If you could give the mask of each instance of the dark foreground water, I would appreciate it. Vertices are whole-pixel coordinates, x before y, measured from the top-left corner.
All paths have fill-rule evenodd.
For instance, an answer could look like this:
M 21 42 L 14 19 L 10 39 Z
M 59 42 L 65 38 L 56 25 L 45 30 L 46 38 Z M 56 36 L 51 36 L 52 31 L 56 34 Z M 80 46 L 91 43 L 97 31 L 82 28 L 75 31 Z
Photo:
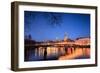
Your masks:
M 45 48 L 39 47 L 41 48 L 31 48 L 25 49 L 24 54 L 24 61 L 41 61 L 54 60 L 58 60 L 59 57 L 65 55 L 66 53 L 66 49 L 64 48 L 51 47 Z M 87 56 L 83 56 L 75 58 L 76 59 L 85 59 L 90 57 Z
M 31 49 L 25 50 L 25 54 L 24 58 L 25 56 L 24 60 L 27 61 L 38 61 L 51 60 L 57 60 L 62 53 L 63 56 L 64 53 L 63 52 L 59 53 L 55 50 L 50 50 L 49 48 L 45 49 L 41 48 L 40 49 L 38 48 L 34 48 L 36 49 L 32 48 Z M 53 47 L 52 49 L 54 49 Z M 53 52 L 52 53 L 52 51 L 53 51 Z

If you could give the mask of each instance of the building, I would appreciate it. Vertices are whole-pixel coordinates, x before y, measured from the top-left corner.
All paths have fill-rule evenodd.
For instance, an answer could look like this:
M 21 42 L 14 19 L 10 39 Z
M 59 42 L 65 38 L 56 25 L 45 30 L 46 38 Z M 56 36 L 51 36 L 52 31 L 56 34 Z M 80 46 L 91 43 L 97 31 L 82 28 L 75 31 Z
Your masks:
M 75 44 L 78 45 L 90 45 L 90 37 L 80 37 L 82 38 L 78 38 L 75 40 Z

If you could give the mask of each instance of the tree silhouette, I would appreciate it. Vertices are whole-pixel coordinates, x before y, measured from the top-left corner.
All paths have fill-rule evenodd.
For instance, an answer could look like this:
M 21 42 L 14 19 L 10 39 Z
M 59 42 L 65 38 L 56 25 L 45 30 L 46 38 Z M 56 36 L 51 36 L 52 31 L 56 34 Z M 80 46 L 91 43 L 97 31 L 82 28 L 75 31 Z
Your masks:
M 47 13 L 45 14 L 44 15 L 45 19 L 47 19 L 47 21 L 48 21 L 50 25 L 54 26 L 58 26 L 61 25 L 62 20 L 62 16 L 56 13 Z
M 42 15 L 44 18 L 48 23 L 46 24 L 48 24 L 55 27 L 58 26 L 60 26 L 62 21 L 62 15 L 58 13 L 48 12 L 43 12 Z M 32 24 L 31 26 L 30 23 L 34 22 L 35 18 L 36 20 L 37 14 L 38 13 L 40 12 L 26 12 L 29 14 L 25 14 L 24 17 L 24 18 L 27 17 L 25 18 L 29 19 L 24 21 L 25 25 L 24 29 L 25 27 L 25 32 L 32 30 L 31 29 Z

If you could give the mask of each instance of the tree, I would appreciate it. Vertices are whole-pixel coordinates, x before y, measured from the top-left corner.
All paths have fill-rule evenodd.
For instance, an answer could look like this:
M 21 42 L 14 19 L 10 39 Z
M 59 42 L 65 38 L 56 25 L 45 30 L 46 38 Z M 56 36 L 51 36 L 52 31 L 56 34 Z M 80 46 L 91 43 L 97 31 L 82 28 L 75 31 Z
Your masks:
M 54 26 L 58 26 L 61 25 L 62 17 L 60 14 L 54 13 L 47 13 L 45 14 L 44 15 L 45 19 L 47 19 L 50 25 Z
M 53 12 L 43 12 L 43 13 L 41 13 L 42 15 L 48 23 L 47 24 L 49 24 L 49 25 L 56 27 L 56 26 L 60 26 L 62 21 L 62 15 L 58 13 L 53 13 Z M 25 27 L 24 28 L 25 28 L 25 32 L 30 31 L 30 29 L 32 25 L 30 25 L 31 22 L 34 22 L 34 21 L 38 14 L 38 13 L 40 13 L 40 12 L 28 12 L 26 11 L 26 14 L 24 15 L 24 19 L 25 17 L 28 18 L 24 22 L 25 23 Z M 31 21 L 32 18 L 32 21 Z M 28 19 L 28 20 L 27 20 Z

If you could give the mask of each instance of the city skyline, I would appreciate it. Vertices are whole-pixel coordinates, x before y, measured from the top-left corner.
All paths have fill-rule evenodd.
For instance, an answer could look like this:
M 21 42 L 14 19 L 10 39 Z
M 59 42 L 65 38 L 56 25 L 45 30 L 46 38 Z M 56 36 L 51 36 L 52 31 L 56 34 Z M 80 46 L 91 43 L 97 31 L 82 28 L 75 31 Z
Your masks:
M 25 17 L 24 22 L 24 35 L 31 35 L 32 39 L 37 41 L 50 40 L 54 40 L 58 39 L 60 40 L 64 39 L 64 37 L 65 35 L 70 38 L 74 40 L 77 38 L 82 37 L 90 37 L 90 14 L 85 14 L 69 13 L 57 13 L 53 12 L 55 13 L 51 12 L 39 12 L 29 11 L 25 11 L 24 14 L 24 19 Z M 51 23 L 54 25 L 51 25 L 49 20 L 47 19 L 50 17 L 46 17 L 45 19 L 44 15 L 49 15 L 52 14 L 56 16 L 59 16 L 58 19 L 59 17 L 58 21 L 59 19 L 58 23 L 53 23 L 55 24 Z

